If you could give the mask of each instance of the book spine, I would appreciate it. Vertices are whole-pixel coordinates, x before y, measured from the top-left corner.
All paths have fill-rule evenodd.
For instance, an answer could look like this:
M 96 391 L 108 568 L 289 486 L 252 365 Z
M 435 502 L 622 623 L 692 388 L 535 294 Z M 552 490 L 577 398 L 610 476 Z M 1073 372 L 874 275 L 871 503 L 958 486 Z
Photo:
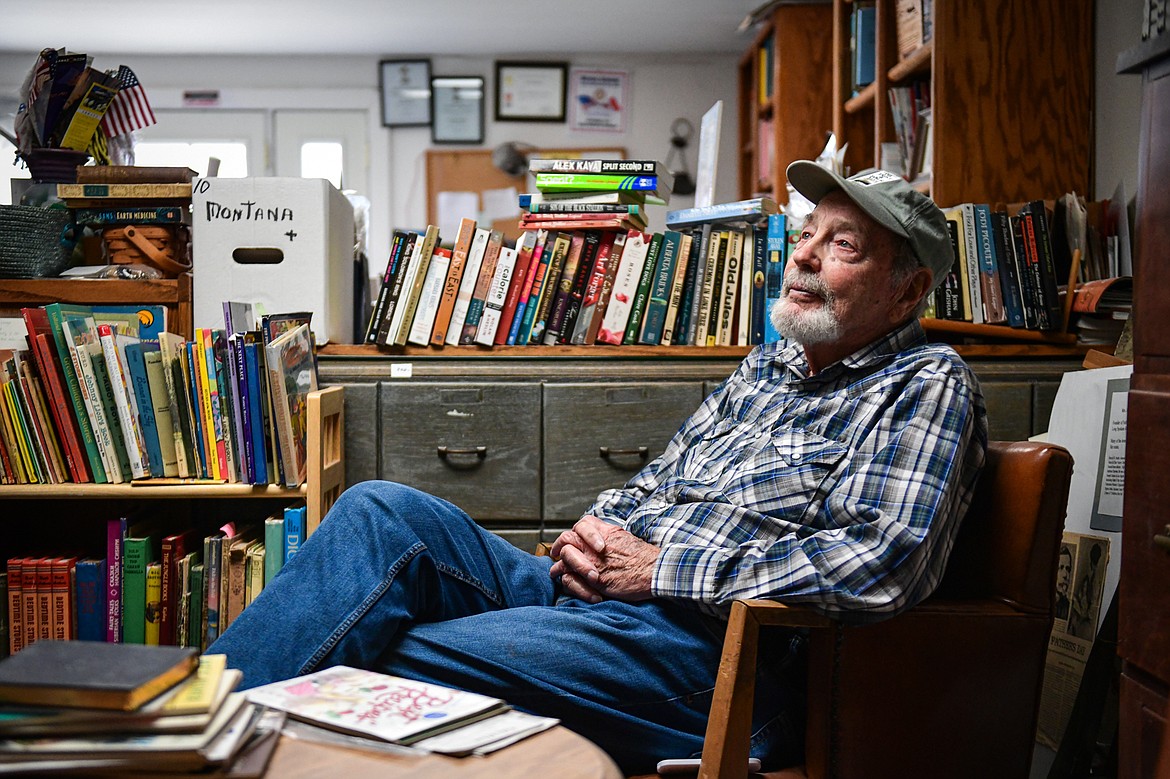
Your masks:
M 225 331 L 221 329 L 210 329 L 206 331 L 211 338 L 208 367 L 211 384 L 214 416 L 216 424 L 217 452 L 222 451 L 221 468 L 228 481 L 236 484 L 241 480 L 238 447 L 234 429 L 231 364 L 228 358 Z
M 676 345 L 686 345 L 690 344 L 692 314 L 697 282 L 700 277 L 699 268 L 701 263 L 702 247 L 701 235 L 691 231 L 686 234 L 688 241 L 688 255 L 686 263 L 686 273 L 683 283 L 682 296 L 679 303 L 679 311 L 672 342 Z
M 577 321 L 569 342 L 575 344 L 591 343 L 596 337 L 596 325 L 599 325 L 598 311 L 601 303 L 603 288 L 611 266 L 611 256 L 615 239 L 618 234 L 612 231 L 606 231 L 600 239 L 596 258 L 583 294 L 581 308 L 578 314 Z
M 38 327 L 38 317 L 48 326 L 47 314 L 41 309 L 22 309 L 35 362 L 50 400 L 49 407 L 54 419 L 58 433 L 65 447 L 66 459 L 73 481 L 80 483 L 91 481 L 88 461 L 77 420 L 72 411 L 72 404 L 61 364 L 58 359 L 51 332 L 41 332 Z
M 205 651 L 206 647 L 204 643 L 205 629 L 203 621 L 204 615 L 204 577 L 205 565 L 201 561 L 191 565 L 190 574 L 190 586 L 188 608 L 189 612 L 185 645 Z
M 92 183 L 80 184 L 66 183 L 57 185 L 57 195 L 60 199 L 141 198 L 190 198 L 192 193 L 192 183 L 110 183 L 96 184 Z
M 143 443 L 146 450 L 146 460 L 151 474 L 156 476 L 171 475 L 166 473 L 159 424 L 154 407 L 154 402 L 147 372 L 146 352 L 142 343 L 132 343 L 125 346 L 126 369 L 129 375 L 131 393 L 137 408 L 137 419 Z M 168 438 L 171 431 L 167 431 Z
M 756 225 L 753 230 L 753 263 L 751 271 L 751 318 L 748 345 L 756 345 L 765 343 L 769 305 L 766 294 L 766 281 L 770 258 L 767 241 L 770 229 L 765 225 Z
M 682 304 L 683 288 L 685 283 L 690 255 L 691 236 L 674 231 L 668 231 L 664 236 L 664 240 L 668 240 L 668 233 L 674 233 L 673 241 L 677 244 L 674 252 L 676 257 L 674 270 L 670 286 L 670 290 L 660 343 L 665 346 L 674 345 L 679 312 Z
M 37 574 L 40 558 L 34 557 L 25 557 L 21 566 L 21 618 L 23 625 L 22 644 L 26 647 L 36 642 L 39 637 L 37 618 Z
M 268 471 L 263 419 L 264 395 L 261 382 L 262 358 L 259 345 L 246 337 L 243 346 L 249 402 L 246 410 L 249 418 L 249 432 L 253 457 L 255 484 L 268 484 L 271 480 Z
M 127 520 L 123 517 L 108 519 L 106 526 L 107 552 L 106 563 L 106 595 L 105 640 L 109 643 L 119 643 L 123 642 L 122 629 L 122 614 L 124 559 L 124 541 L 127 530 Z
M 969 312 L 972 317 L 971 321 L 976 324 L 985 323 L 985 304 L 983 300 L 981 277 L 981 267 L 973 203 L 965 203 L 960 206 L 960 212 L 962 216 L 963 255 L 966 261 L 966 270 L 970 296 L 970 307 Z
M 377 330 L 384 313 L 391 286 L 391 282 L 401 256 L 401 247 L 405 237 L 402 232 L 395 232 L 377 296 L 372 307 L 363 339 L 363 343 L 376 343 Z
M 96 226 L 109 226 L 131 224 L 139 225 L 160 224 L 182 224 L 187 222 L 183 209 L 172 206 L 159 207 L 99 208 L 80 208 L 72 210 L 77 224 Z
M 555 282 L 555 292 L 549 312 L 543 340 L 544 345 L 552 345 L 556 343 L 562 331 L 572 289 L 584 249 L 585 243 L 584 233 L 576 232 L 571 235 L 569 250 L 561 267 L 559 275 Z
M 52 574 L 53 558 L 46 557 L 38 559 L 36 565 L 35 605 L 36 613 L 36 634 L 37 640 L 48 640 L 52 638 Z
M 566 344 L 570 342 L 582 307 L 586 288 L 596 262 L 601 242 L 601 230 L 588 230 L 585 234 L 584 244 L 570 291 L 566 311 L 561 325 L 558 329 L 556 344 Z
M 622 174 L 626 175 L 637 174 L 655 175 L 658 171 L 658 164 L 653 160 L 619 160 L 560 158 L 529 160 L 529 172 L 534 173 L 571 173 Z
M 572 236 L 564 233 L 556 233 L 552 251 L 532 321 L 528 343 L 537 344 L 543 343 L 546 328 L 556 295 L 561 272 L 570 250 Z M 530 297 L 530 307 L 533 302 Z
M 244 346 L 244 333 L 232 333 L 227 340 L 228 378 L 231 387 L 234 439 L 238 463 L 237 468 L 243 481 L 252 484 L 257 483 L 256 474 L 256 453 L 254 449 L 250 408 L 256 406 L 256 399 L 249 393 Z
M 451 319 L 443 341 L 447 345 L 458 345 L 462 334 L 470 306 L 482 268 L 483 260 L 493 231 L 486 228 L 475 228 L 463 274 L 452 312 Z
M 8 650 L 10 655 L 18 653 L 25 645 L 24 641 L 23 608 L 23 582 L 22 577 L 24 558 L 18 557 L 8 558 L 6 569 L 7 577 L 7 591 L 6 606 L 8 617 Z
M 1042 291 L 1042 299 L 1048 324 L 1046 329 L 1056 331 L 1061 329 L 1063 316 L 1058 289 L 1059 280 L 1057 276 L 1054 254 L 1046 209 L 1044 201 L 1031 201 L 1028 206 L 1031 217 L 1040 275 L 1040 287 Z
M 521 301 L 518 305 L 518 309 L 508 340 L 508 345 L 527 345 L 536 311 L 545 281 L 556 235 L 555 233 L 544 233 L 546 240 L 537 242 L 529 272 L 530 280 L 526 293 L 522 293 Z M 537 233 L 538 238 L 542 233 Z
M 115 459 L 120 469 L 123 481 L 129 481 L 133 476 L 131 471 L 120 418 L 115 399 L 112 379 L 102 352 L 102 347 L 96 335 L 96 328 L 90 328 L 94 335 L 93 340 L 87 344 L 85 351 L 89 352 L 90 368 L 94 375 L 101 405 L 113 445 Z
M 231 542 L 221 532 L 207 537 L 204 542 L 203 608 L 201 632 L 203 637 L 203 646 L 208 647 L 218 638 L 220 631 L 220 591 L 222 548 L 223 544 Z
M 555 192 L 579 190 L 594 191 L 633 191 L 654 192 L 658 190 L 659 184 L 658 177 L 654 176 L 562 173 L 536 173 L 535 183 L 538 190 Z
M 384 285 L 386 293 L 382 311 L 376 313 L 376 322 L 374 326 L 373 343 L 384 344 L 389 340 L 397 312 L 397 308 L 403 287 L 409 274 L 409 269 L 418 238 L 417 234 L 396 232 L 393 247 L 392 261 L 393 265 L 388 283 Z
M 503 315 L 503 310 L 511 284 L 518 252 L 513 248 L 504 246 L 500 248 L 493 279 L 489 288 L 474 340 L 477 345 L 493 346 Z
M 710 330 L 712 304 L 717 305 L 718 299 L 713 295 L 717 283 L 721 249 L 723 242 L 722 231 L 711 229 L 709 235 L 707 247 L 703 281 L 699 304 L 696 332 L 694 344 L 701 346 L 709 346 L 709 337 L 713 335 Z
M 73 409 L 73 418 L 76 420 L 92 478 L 95 483 L 107 483 L 109 479 L 105 471 L 105 459 L 101 454 L 91 422 L 86 401 L 83 380 L 78 371 L 72 340 L 67 331 L 63 330 L 64 316 L 59 304 L 51 304 L 45 307 L 50 324 L 51 332 L 55 342 L 59 360 Z
M 1026 329 L 1040 329 L 1038 300 L 1024 237 L 1023 217 L 1019 213 L 1009 218 L 1017 275 L 1020 284 L 1022 304 Z
M 635 297 L 646 260 L 648 248 L 653 237 L 639 231 L 629 231 L 626 236 L 607 306 L 595 342 L 616 345 L 621 344 L 628 325 Z
M 148 564 L 146 574 L 146 606 L 144 614 L 144 641 L 146 645 L 158 646 L 160 642 L 159 606 L 161 598 L 161 564 L 155 561 Z
M 266 354 L 269 387 L 272 393 L 272 404 L 276 434 L 285 486 L 294 487 L 299 486 L 293 427 L 289 409 L 289 400 L 283 373 L 279 367 L 281 363 L 279 352 L 269 345 Z
M 658 259 L 651 281 L 640 333 L 634 341 L 650 345 L 657 345 L 661 343 L 665 324 L 666 312 L 669 305 L 677 259 L 680 236 L 678 232 L 669 230 L 654 238 L 659 241 Z
M 974 204 L 974 211 L 976 240 L 980 263 L 980 280 L 985 322 L 989 324 L 1001 324 L 1007 321 L 1003 292 L 998 271 L 998 260 L 992 234 L 990 207 L 986 204 Z
M 106 561 L 95 559 L 79 560 L 76 566 L 75 586 L 76 620 L 77 627 L 76 636 L 77 640 L 98 641 L 107 641 L 106 622 L 107 614 Z
M 168 393 L 161 352 L 157 350 L 146 351 L 143 356 L 147 385 L 143 399 L 148 401 L 155 424 L 159 456 L 162 467 L 162 475 L 170 477 L 179 475 L 175 420 Z
M 265 586 L 269 585 L 283 567 L 285 559 L 285 529 L 283 513 L 279 516 L 273 516 L 266 519 L 264 527 L 265 550 L 264 581 Z
M 123 642 L 130 644 L 144 644 L 146 640 L 147 570 L 149 564 L 153 562 L 151 546 L 152 540 L 148 537 L 127 537 L 124 542 L 123 599 Z
M 1004 301 L 1008 324 L 1019 329 L 1025 326 L 1021 291 L 1014 258 L 1014 245 L 1011 235 L 1010 223 L 1006 211 L 995 211 L 991 215 L 993 241 L 997 255 Z
M 630 309 L 630 314 L 622 340 L 622 344 L 628 345 L 637 343 L 641 333 L 642 324 L 650 294 L 651 289 L 658 267 L 661 255 L 662 233 L 654 233 L 650 238 L 646 257 Z
M 540 238 L 537 233 L 526 232 L 518 242 L 516 258 L 504 304 L 500 317 L 500 322 L 492 345 L 503 345 L 507 343 L 513 329 L 512 324 L 517 321 L 521 297 L 530 287 L 529 270 L 532 266 L 536 243 Z
M 101 456 L 107 480 L 114 483 L 123 482 L 121 466 L 118 461 L 110 428 L 107 421 L 99 387 L 93 369 L 89 344 L 93 334 L 83 330 L 75 334 L 72 322 L 66 321 L 62 326 L 71 343 L 71 355 L 84 394 L 86 409 Z
M 638 204 L 614 203 L 584 203 L 560 201 L 531 203 L 526 209 L 529 214 L 548 214 L 553 215 L 576 214 L 618 214 L 626 216 L 642 216 L 642 206 Z
M 480 321 L 493 280 L 503 244 L 503 233 L 494 229 L 490 234 L 472 296 L 469 301 L 464 323 L 458 341 L 459 345 L 470 345 L 474 343 Z
M 51 617 L 51 639 L 61 641 L 75 639 L 75 617 L 76 603 L 73 593 L 77 560 L 73 558 L 58 558 L 52 562 L 50 599 Z
M 730 346 L 733 338 L 735 310 L 740 283 L 740 265 L 742 258 L 744 235 L 741 229 L 728 230 L 728 243 L 723 265 L 723 281 L 719 296 L 718 326 L 716 344 L 720 346 Z
M 423 236 L 422 245 L 417 257 L 417 266 L 411 276 L 411 285 L 403 288 L 403 294 L 406 295 L 403 308 L 403 316 L 399 324 L 393 344 L 401 346 L 406 344 L 414 319 L 417 313 L 424 283 L 438 243 L 439 236 L 437 227 L 429 224 Z
M 434 249 L 421 290 L 417 309 L 407 337 L 407 343 L 425 347 L 430 344 L 432 330 L 437 314 L 451 262 L 451 251 L 439 247 Z
M 284 511 L 284 529 L 285 533 L 284 554 L 285 564 L 298 553 L 303 542 L 305 507 L 286 507 Z
M 416 278 L 420 274 L 423 261 L 423 246 L 425 242 L 425 236 L 414 234 L 404 249 L 403 267 L 395 281 L 388 306 L 387 321 L 379 330 L 378 343 L 385 345 L 396 345 L 398 335 L 407 316 L 407 309 Z
M 778 207 L 775 201 L 770 198 L 755 198 L 747 200 L 716 204 L 709 206 L 675 210 L 667 213 L 666 224 L 671 229 L 694 226 L 705 223 L 713 223 L 723 221 L 736 221 L 759 218 L 776 213 Z
M 446 337 L 467 265 L 469 256 L 476 231 L 476 220 L 463 218 L 460 224 L 450 261 L 450 265 L 443 285 L 438 307 L 430 336 L 430 344 L 439 348 L 445 344 Z

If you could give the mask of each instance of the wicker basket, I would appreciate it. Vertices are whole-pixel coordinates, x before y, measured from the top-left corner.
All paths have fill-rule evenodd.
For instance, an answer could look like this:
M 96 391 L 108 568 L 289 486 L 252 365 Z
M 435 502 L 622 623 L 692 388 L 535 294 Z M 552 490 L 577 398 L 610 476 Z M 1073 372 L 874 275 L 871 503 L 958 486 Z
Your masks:
M 68 267 L 74 244 L 72 213 L 64 209 L 17 205 L 0 205 L 0 278 L 37 278 L 57 276 Z

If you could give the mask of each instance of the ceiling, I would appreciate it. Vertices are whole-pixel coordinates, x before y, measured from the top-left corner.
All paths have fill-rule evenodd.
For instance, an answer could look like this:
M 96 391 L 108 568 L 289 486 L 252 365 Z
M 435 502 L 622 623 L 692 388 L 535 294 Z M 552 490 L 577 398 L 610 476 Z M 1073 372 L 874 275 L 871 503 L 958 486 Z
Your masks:
M 123 0 L 114 4 L 96 4 L 90 0 L 54 0 L 47 2 L 0 0 L 0 51 L 34 52 L 51 45 L 94 54 L 367 55 L 417 54 L 434 56 L 547 55 L 566 52 L 621 53 L 725 53 L 743 50 L 750 33 L 736 30 L 742 21 L 766 0 L 459 0 Z

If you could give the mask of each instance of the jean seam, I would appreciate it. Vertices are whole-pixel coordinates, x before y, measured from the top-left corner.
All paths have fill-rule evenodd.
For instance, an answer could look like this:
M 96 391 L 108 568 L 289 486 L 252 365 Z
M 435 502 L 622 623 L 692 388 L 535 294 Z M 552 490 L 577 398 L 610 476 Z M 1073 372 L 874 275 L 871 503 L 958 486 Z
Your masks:
M 469 576 L 462 570 L 436 561 L 436 568 L 440 573 L 449 576 L 475 588 L 495 604 L 502 607 L 505 601 L 502 595 L 488 588 L 482 581 L 477 578 Z
M 374 588 L 358 606 L 338 626 L 303 665 L 297 675 L 303 675 L 312 671 L 336 645 L 354 624 L 366 614 L 370 608 L 386 591 L 402 568 L 425 550 L 425 545 L 420 542 L 407 549 L 387 572 L 378 587 Z

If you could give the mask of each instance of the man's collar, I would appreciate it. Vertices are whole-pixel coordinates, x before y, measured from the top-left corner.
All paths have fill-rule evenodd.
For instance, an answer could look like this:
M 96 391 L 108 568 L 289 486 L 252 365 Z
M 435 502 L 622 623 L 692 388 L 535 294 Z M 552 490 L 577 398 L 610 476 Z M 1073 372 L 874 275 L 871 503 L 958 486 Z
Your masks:
M 890 357 L 926 343 L 926 337 L 918 318 L 913 318 L 862 348 L 820 371 L 818 375 L 835 375 L 839 370 L 864 368 L 886 360 Z M 808 365 L 803 346 L 794 341 L 786 340 L 776 355 L 776 359 L 780 364 L 801 378 L 808 378 Z

